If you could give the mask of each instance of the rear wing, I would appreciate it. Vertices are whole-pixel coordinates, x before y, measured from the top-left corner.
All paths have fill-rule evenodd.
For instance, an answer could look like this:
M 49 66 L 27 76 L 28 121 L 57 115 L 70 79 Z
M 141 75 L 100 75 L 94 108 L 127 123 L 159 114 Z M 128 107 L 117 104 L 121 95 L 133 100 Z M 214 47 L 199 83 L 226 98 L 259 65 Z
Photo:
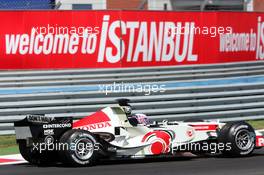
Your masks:
M 70 117 L 60 117 L 54 118 L 56 117 L 50 117 L 43 115 L 28 115 L 22 120 L 14 122 L 15 131 L 17 142 L 21 141 L 19 140 L 24 140 L 36 142 L 44 142 L 47 137 L 52 138 L 55 140 L 59 140 L 59 139 L 63 133 L 64 133 L 68 130 L 72 129 L 72 125 L 73 119 Z

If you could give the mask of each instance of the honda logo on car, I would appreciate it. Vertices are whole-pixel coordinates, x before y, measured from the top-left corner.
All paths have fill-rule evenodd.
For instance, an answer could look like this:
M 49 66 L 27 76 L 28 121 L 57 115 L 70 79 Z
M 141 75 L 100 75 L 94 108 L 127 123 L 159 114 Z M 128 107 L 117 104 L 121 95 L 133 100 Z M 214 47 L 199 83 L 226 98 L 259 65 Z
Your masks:
M 100 123 L 96 123 L 82 126 L 78 127 L 79 129 L 86 130 L 94 130 L 104 128 L 113 126 L 109 123 L 111 122 L 102 122 Z

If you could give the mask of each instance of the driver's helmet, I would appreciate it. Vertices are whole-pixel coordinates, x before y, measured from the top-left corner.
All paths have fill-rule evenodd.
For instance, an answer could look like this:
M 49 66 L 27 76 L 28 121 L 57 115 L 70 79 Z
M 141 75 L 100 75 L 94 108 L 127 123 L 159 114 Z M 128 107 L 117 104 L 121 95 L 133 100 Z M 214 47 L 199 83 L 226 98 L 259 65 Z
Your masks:
M 147 125 L 150 124 L 150 120 L 148 118 L 145 114 L 135 114 L 130 117 L 135 118 L 136 118 L 139 124 Z

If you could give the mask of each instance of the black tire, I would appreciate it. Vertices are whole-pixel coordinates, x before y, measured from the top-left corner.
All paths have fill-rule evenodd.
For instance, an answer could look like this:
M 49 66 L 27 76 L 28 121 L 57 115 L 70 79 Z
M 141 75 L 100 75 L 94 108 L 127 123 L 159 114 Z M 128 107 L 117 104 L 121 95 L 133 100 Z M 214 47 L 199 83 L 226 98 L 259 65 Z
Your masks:
M 230 156 L 247 156 L 251 155 L 254 150 L 255 146 L 256 137 L 255 132 L 252 126 L 247 123 L 243 121 L 239 122 L 232 122 L 228 123 L 221 129 L 219 133 L 218 140 L 219 143 L 223 143 L 225 145 L 225 149 L 221 151 L 223 155 Z
M 23 158 L 31 164 L 35 165 L 42 166 L 50 165 L 55 163 L 57 159 L 56 158 L 56 153 L 52 152 L 43 152 L 41 153 L 37 150 L 32 147 L 34 146 L 27 146 L 26 141 L 27 140 L 22 140 L 18 142 L 19 146 L 19 149 L 21 154 Z
M 63 134 L 61 138 L 60 139 L 60 143 L 66 144 L 68 145 L 68 149 L 61 150 L 59 151 L 59 155 L 61 162 L 67 165 L 74 166 L 90 166 L 95 164 L 98 159 L 99 145 L 95 136 L 95 135 L 87 131 L 83 130 L 79 130 L 73 129 L 74 130 L 70 130 Z M 85 148 L 83 147 L 85 144 Z M 82 145 L 79 144 L 82 143 Z M 85 155 L 80 155 L 83 154 Z

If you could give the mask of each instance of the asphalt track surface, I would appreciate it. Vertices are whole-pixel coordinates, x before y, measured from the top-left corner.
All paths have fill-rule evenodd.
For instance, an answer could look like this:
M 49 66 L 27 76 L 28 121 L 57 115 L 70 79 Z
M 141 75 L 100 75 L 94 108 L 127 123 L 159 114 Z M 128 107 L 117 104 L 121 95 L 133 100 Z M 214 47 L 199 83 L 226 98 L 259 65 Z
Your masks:
M 11 165 L 0 166 L 0 175 L 142 175 L 150 174 L 153 175 L 221 175 L 264 175 L 264 148 L 255 152 L 253 156 L 249 157 L 239 158 L 234 158 L 212 157 L 207 158 L 203 157 L 195 158 L 163 158 L 143 160 L 110 161 L 105 162 L 101 162 L 99 165 L 91 167 L 73 168 L 65 167 L 61 165 L 58 165 L 50 167 L 38 167 L 27 164 Z

